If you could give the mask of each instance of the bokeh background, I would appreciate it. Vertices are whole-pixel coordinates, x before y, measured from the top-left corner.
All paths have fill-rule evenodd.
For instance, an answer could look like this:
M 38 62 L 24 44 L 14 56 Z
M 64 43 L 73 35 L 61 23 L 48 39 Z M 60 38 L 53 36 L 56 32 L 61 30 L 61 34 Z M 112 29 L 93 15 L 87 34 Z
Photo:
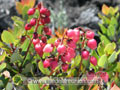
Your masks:
M 65 27 L 72 28 L 79 26 L 81 26 L 89 28 L 95 30 L 95 31 L 99 29 L 98 22 L 100 22 L 100 20 L 98 16 L 98 13 L 101 13 L 101 9 L 103 4 L 105 4 L 109 6 L 120 6 L 120 0 L 36 0 L 36 4 L 41 1 L 43 2 L 45 6 L 51 10 L 51 28 Z M 19 0 L 0 0 L 0 32 L 1 32 L 9 27 L 13 28 L 12 27 L 13 21 L 11 20 L 11 16 L 17 15 L 18 16 L 22 16 L 18 14 L 16 10 L 15 1 L 21 1 Z

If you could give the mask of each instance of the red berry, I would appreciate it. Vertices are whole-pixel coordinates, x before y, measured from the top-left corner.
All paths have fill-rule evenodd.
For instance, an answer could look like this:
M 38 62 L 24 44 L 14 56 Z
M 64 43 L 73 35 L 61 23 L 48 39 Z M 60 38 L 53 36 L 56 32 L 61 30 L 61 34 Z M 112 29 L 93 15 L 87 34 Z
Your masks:
M 103 82 L 108 82 L 109 76 L 107 73 L 108 72 L 102 72 L 100 75 L 100 77 L 105 81 Z
M 32 18 L 30 22 L 30 25 L 34 26 L 36 23 L 36 19 L 34 18 Z
M 64 45 L 60 45 L 62 44 L 58 45 L 57 50 L 60 55 L 63 55 L 64 54 L 66 50 L 66 46 Z
M 35 45 L 35 49 L 37 53 L 38 52 L 42 51 L 42 45 L 41 47 L 40 43 L 38 43 Z
M 76 54 L 75 55 L 75 50 L 73 48 L 69 47 L 67 49 L 67 53 L 70 53 L 71 58 L 74 58 Z
M 81 55 L 84 60 L 88 60 L 89 56 L 89 51 L 85 50 L 83 51 L 82 51 Z
M 50 61 L 51 60 L 48 59 L 44 60 L 43 64 L 44 68 L 48 68 L 50 65 Z
M 49 24 L 50 22 L 50 18 L 48 17 L 40 20 L 41 22 L 41 24 Z
M 33 39 L 33 44 L 34 46 L 38 43 L 40 42 L 39 38 L 35 39 Z
M 51 29 L 49 29 L 49 31 L 45 34 L 48 35 L 50 36 L 52 33 Z
M 67 71 L 69 66 L 68 64 L 62 64 L 62 69 L 63 71 Z
M 76 37 L 80 37 L 80 33 L 79 29 L 75 28 L 74 30 L 75 34 Z
M 53 51 L 53 48 L 51 44 L 48 44 L 44 47 L 43 52 L 49 53 Z
M 43 29 L 45 33 L 49 32 L 49 27 L 45 26 Z
M 89 39 L 93 39 L 94 37 L 94 32 L 89 30 L 89 31 L 86 32 L 86 38 Z
M 33 15 L 35 12 L 35 8 L 30 8 L 27 13 L 29 14 L 27 15 Z
M 92 63 L 95 67 L 97 64 L 97 59 L 93 56 L 91 56 L 90 59 L 90 63 Z
M 68 46 L 75 49 L 76 47 L 76 43 L 72 40 L 68 40 L 67 43 Z
M 51 61 L 51 62 L 50 66 L 53 71 L 58 65 L 58 62 L 56 61 Z
M 41 45 L 39 44 L 41 43 L 37 43 L 35 46 L 35 49 L 37 53 L 38 53 L 41 58 L 43 54 L 43 49 Z
M 67 31 L 67 36 L 70 37 L 75 37 L 75 33 L 74 30 L 71 29 Z
M 88 72 L 87 75 L 87 79 L 90 80 L 91 80 L 96 76 L 94 72 Z
M 36 32 L 33 33 L 33 38 L 36 39 L 38 38 L 38 33 Z
M 95 39 L 91 39 L 87 41 L 87 45 L 89 48 L 93 50 L 97 48 L 97 43 Z
M 55 45 L 57 48 L 60 43 L 61 43 L 61 39 L 58 39 L 56 40 L 54 45 Z
M 49 17 L 50 15 L 50 11 L 46 8 L 41 8 L 40 10 L 40 14 L 43 15 L 45 15 L 45 17 Z M 43 16 L 43 18 L 44 18 L 44 17 Z
M 42 5 L 41 1 L 39 4 L 38 2 L 38 8 L 41 9 Z
M 32 26 L 30 24 L 26 24 L 25 26 L 25 30 L 30 30 Z
M 41 39 L 43 43 L 46 43 L 47 41 L 47 37 L 43 36 L 42 37 Z
M 61 57 L 62 62 L 66 63 L 67 62 L 71 62 L 71 57 L 70 53 L 67 53 L 62 56 Z
M 23 35 L 21 38 L 21 43 L 23 43 L 26 39 L 25 35 L 24 37 Z

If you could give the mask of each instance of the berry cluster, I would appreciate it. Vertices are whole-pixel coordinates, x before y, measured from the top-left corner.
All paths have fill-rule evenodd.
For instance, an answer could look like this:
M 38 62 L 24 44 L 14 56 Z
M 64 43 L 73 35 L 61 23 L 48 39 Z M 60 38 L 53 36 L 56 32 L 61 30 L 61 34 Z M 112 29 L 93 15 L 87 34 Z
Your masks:
M 63 71 L 67 71 L 69 67 L 69 63 L 71 62 L 72 58 L 73 58 L 79 53 L 75 52 L 78 50 L 80 53 L 82 57 L 82 59 L 87 60 L 90 58 L 90 62 L 94 65 L 96 66 L 97 64 L 97 60 L 94 56 L 90 56 L 90 55 L 89 51 L 85 50 L 86 46 L 93 50 L 97 48 L 97 43 L 95 39 L 94 38 L 94 32 L 90 30 L 83 30 L 82 28 L 78 27 L 79 28 L 70 29 L 64 32 L 64 34 L 62 38 L 58 38 L 55 42 L 56 43 L 52 44 L 47 43 L 47 36 L 50 36 L 51 34 L 51 30 L 47 25 L 49 22 L 50 24 L 50 11 L 46 8 L 40 3 L 41 4 L 38 4 L 37 8 L 30 8 L 28 11 L 28 15 L 33 15 L 37 9 L 39 12 L 39 17 L 38 19 L 32 18 L 30 22 L 25 25 L 25 30 L 30 30 L 32 26 L 36 26 L 35 29 L 33 36 L 32 42 L 34 46 L 35 50 L 40 57 L 42 57 L 44 53 L 48 53 L 52 54 L 55 48 L 56 50 L 57 56 L 53 55 L 51 55 L 45 59 L 43 59 L 43 64 L 44 68 L 46 68 L 50 67 L 52 71 L 58 66 L 58 62 L 62 62 L 61 66 Z M 42 25 L 43 27 L 43 31 L 42 35 L 38 35 L 37 30 L 38 26 L 39 26 Z M 80 47 L 80 48 L 77 47 L 81 46 Z

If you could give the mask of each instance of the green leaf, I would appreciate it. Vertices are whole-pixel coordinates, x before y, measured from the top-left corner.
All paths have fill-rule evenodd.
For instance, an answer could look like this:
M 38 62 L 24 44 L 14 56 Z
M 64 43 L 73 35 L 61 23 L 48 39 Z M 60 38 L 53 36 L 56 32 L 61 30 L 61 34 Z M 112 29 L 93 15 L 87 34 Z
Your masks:
M 44 53 L 43 56 L 43 58 L 45 58 L 51 55 L 49 54 L 51 53 Z
M 6 90 L 12 90 L 13 88 L 12 82 L 11 84 L 9 81 L 5 89 Z
M 106 46 L 109 42 L 110 43 L 109 39 L 105 36 L 101 34 L 100 38 L 101 40 L 102 41 L 103 41 Z
M 79 65 L 81 60 L 81 56 L 79 55 L 78 55 L 72 60 L 72 64 L 71 67 L 75 67 Z
M 113 70 L 117 67 L 117 63 L 116 63 L 114 64 L 113 64 L 109 67 L 108 68 L 105 72 L 113 72 Z
M 22 73 L 26 74 L 25 73 L 31 72 L 29 71 L 33 70 L 34 65 L 33 67 L 32 63 L 28 63 L 30 64 L 27 64 L 22 72 Z
M 22 10 L 23 13 L 22 14 L 23 19 L 27 20 L 28 18 L 28 16 L 27 11 L 28 11 L 30 7 L 26 6 L 24 6 Z
M 112 41 L 114 39 L 115 31 L 115 26 L 114 26 L 110 24 L 107 31 L 107 34 Z
M 38 66 L 42 73 L 48 75 L 50 74 L 50 72 L 48 68 L 44 68 L 43 63 L 41 60 L 38 64 Z
M 115 27 L 119 26 L 118 25 L 118 22 L 116 18 L 114 17 L 112 17 L 111 20 L 110 24 L 114 26 Z
M 18 52 L 16 52 L 12 54 L 10 61 L 12 62 L 16 62 L 18 59 L 18 61 L 22 61 L 23 60 L 21 56 Z
M 116 55 L 116 51 L 114 51 L 111 55 L 110 57 L 109 55 L 108 61 L 109 63 L 113 63 L 116 59 L 117 58 Z
M 100 57 L 101 56 L 104 54 L 104 48 L 105 48 L 102 42 L 101 41 L 98 45 L 97 51 Z
M 12 79 L 15 85 L 19 85 L 22 84 L 22 77 L 19 75 L 15 75 Z
M 101 68 L 106 68 L 107 64 L 107 56 L 106 55 L 102 55 L 99 60 L 98 62 L 98 66 L 103 67 Z
M 107 44 L 104 50 L 105 53 L 108 54 L 112 54 L 116 47 L 116 44 L 114 42 L 112 43 Z
M 2 36 L 1 34 L 2 41 L 8 44 L 15 42 L 15 39 L 13 35 L 11 35 L 13 34 L 7 31 L 3 31 Z
M 40 90 L 39 84 L 28 84 L 28 89 L 31 90 Z
M 3 54 L 1 55 L 0 56 L 0 63 L 2 60 L 3 62 L 6 56 L 6 52 L 5 51 L 1 52 Z
M 30 40 L 28 39 L 27 38 L 21 46 L 22 50 L 23 51 L 27 51 L 28 45 L 29 47 Z
M 47 43 L 50 44 L 54 44 L 56 39 L 57 38 L 49 38 L 51 39 L 47 40 Z
M 115 69 L 116 72 L 120 72 L 120 62 L 117 62 L 117 67 Z
M 94 56 L 98 61 L 99 57 L 95 50 L 92 50 L 91 55 Z
M 0 63 L 0 73 L 5 67 L 6 69 L 6 63 L 2 63 L 1 65 Z
M 103 34 L 106 34 L 107 33 L 107 29 L 104 25 L 99 23 L 100 28 Z

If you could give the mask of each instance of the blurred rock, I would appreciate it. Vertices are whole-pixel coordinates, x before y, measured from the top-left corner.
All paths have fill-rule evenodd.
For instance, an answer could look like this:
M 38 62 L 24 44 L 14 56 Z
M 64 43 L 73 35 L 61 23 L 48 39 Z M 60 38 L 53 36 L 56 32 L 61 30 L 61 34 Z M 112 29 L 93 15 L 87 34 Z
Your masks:
M 7 27 L 12 27 L 12 23 L 11 16 L 13 15 L 17 15 L 16 12 L 15 8 L 15 4 L 14 0 L 0 0 L 0 29 L 3 30 L 9 28 Z

